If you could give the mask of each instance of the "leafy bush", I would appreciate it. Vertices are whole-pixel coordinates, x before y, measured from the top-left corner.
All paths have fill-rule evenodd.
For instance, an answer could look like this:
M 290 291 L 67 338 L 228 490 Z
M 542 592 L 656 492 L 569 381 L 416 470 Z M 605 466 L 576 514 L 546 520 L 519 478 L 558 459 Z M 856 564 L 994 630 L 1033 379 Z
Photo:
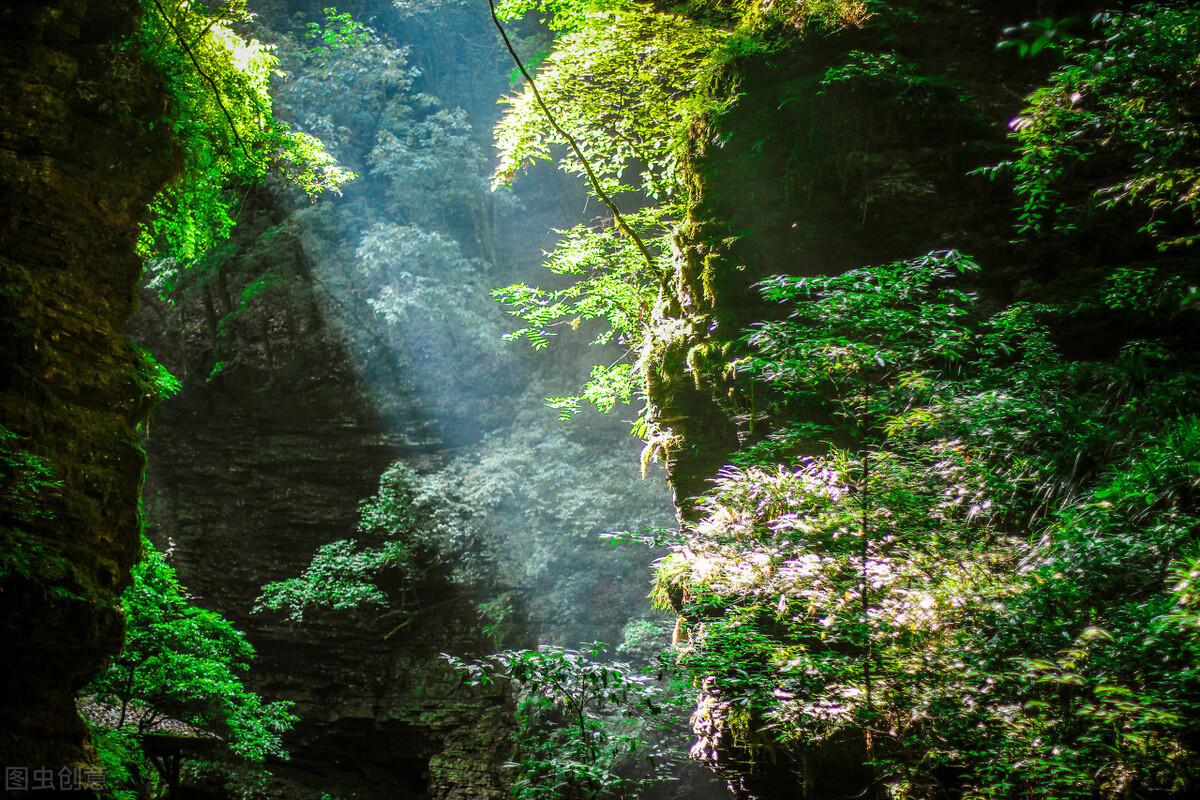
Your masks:
M 1016 175 L 1016 187 L 1022 202 L 1019 231 L 1031 235 L 1059 234 L 1078 228 L 1100 211 L 1127 204 L 1136 211 L 1144 232 L 1163 249 L 1197 241 L 1191 229 L 1200 211 L 1200 176 L 1193 157 L 1198 134 L 1192 119 L 1191 97 L 1197 76 L 1196 51 L 1200 44 L 1200 11 L 1186 4 L 1142 3 L 1129 10 L 1103 12 L 1095 17 L 1096 40 L 1067 39 L 1063 46 L 1067 62 L 1053 74 L 1051 83 L 1029 95 L 1027 108 L 1009 124 L 1021 155 L 999 167 Z
M 456 556 L 463 557 L 457 569 L 469 570 L 472 559 L 467 553 L 474 548 L 474 530 L 464 508 L 449 498 L 428 492 L 426 483 L 403 461 L 395 463 L 381 475 L 378 493 L 360 503 L 358 531 L 368 544 L 360 548 L 356 539 L 341 540 L 320 547 L 302 575 L 266 584 L 253 610 L 286 610 L 288 618 L 299 623 L 311 609 L 343 610 L 367 606 L 388 607 L 393 614 L 403 617 L 415 611 L 408 607 L 415 585 L 435 568 L 454 561 Z M 384 575 L 389 579 L 385 588 L 379 584 Z
M 511 795 L 516 800 L 566 800 L 633 796 L 656 780 L 669 777 L 667 754 L 658 749 L 648 727 L 651 720 L 663 714 L 662 691 L 646 676 L 637 674 L 625 663 L 599 661 L 605 646 L 594 642 L 583 651 L 544 646 L 534 650 L 505 651 L 492 654 L 477 662 L 467 662 L 443 653 L 442 658 L 461 673 L 470 685 L 485 686 L 503 680 L 515 690 L 518 701 L 516 741 L 519 759 L 507 765 L 515 774 Z M 631 768 L 632 762 L 649 762 L 650 773 Z
M 149 775 L 148 762 L 133 735 L 156 731 L 162 724 L 177 732 L 180 725 L 194 734 L 222 737 L 234 755 L 255 761 L 287 757 L 280 738 L 298 719 L 290 711 L 291 702 L 267 702 L 244 686 L 244 676 L 255 653 L 243 634 L 218 614 L 192 605 L 166 559 L 144 540 L 143 560 L 133 569 L 133 582 L 120 598 L 126 617 L 126 642 L 122 654 L 85 689 L 85 704 L 98 702 L 110 710 L 97 726 L 97 745 L 113 782 Z

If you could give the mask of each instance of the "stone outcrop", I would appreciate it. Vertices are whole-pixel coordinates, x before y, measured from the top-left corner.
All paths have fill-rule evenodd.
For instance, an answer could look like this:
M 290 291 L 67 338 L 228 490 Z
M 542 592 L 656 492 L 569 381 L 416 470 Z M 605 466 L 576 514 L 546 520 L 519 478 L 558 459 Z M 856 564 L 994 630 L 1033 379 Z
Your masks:
M 741 59 L 729 67 L 738 81 L 739 101 L 719 121 L 693 130 L 689 160 L 689 215 L 678 235 L 676 267 L 656 310 L 653 351 L 647 366 L 650 395 L 667 448 L 669 476 L 684 516 L 692 515 L 692 501 L 733 450 L 768 431 L 762 411 L 724 373 L 725 365 L 736 356 L 745 327 L 768 313 L 755 284 L 772 274 L 827 275 L 864 265 L 912 258 L 934 249 L 954 247 L 982 258 L 1002 252 L 1009 238 L 1011 197 L 985 179 L 967 176 L 970 170 L 1004 157 L 1006 122 L 1021 109 L 1021 91 L 1031 78 L 1028 65 L 995 48 L 995 34 L 1003 24 L 978 5 L 928 3 L 831 35 L 799 39 L 782 53 Z M 829 81 L 827 71 L 846 68 L 855 58 L 891 58 L 891 66 L 865 67 L 855 79 Z
M 164 107 L 156 82 L 121 44 L 133 26 L 136 3 L 109 0 L 6 3 L 0 11 L 0 280 L 2 479 L 0 506 L 0 620 L 0 708 L 0 754 L 4 765 L 59 770 L 90 764 L 85 729 L 74 709 L 74 694 L 121 644 L 122 619 L 114 606 L 139 548 L 138 494 L 145 462 L 134 430 L 152 403 L 145 363 L 120 331 L 135 309 L 140 263 L 133 251 L 138 221 L 152 195 L 168 177 L 170 148 L 163 131 L 146 124 Z

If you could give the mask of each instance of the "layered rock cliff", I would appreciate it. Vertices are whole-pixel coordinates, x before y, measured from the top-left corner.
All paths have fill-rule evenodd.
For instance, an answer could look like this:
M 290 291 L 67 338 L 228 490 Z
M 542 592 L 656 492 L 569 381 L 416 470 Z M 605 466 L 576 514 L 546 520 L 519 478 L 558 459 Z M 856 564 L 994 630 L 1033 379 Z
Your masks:
M 85 730 L 75 711 L 74 694 L 121 644 L 122 620 L 114 605 L 139 549 L 139 494 L 144 462 L 135 429 L 153 402 L 149 368 L 121 331 L 135 308 L 140 264 L 133 251 L 139 220 L 149 199 L 168 176 L 170 149 L 163 130 L 148 125 L 163 105 L 155 80 L 122 45 L 134 22 L 135 3 L 62 1 L 6 4 L 0 12 L 0 89 L 5 99 L 0 115 L 0 327 L 3 340 L 3 377 L 0 395 L 3 477 L 2 625 L 0 752 L 6 765 L 59 769 L 90 764 Z
M 293 762 L 278 774 L 294 783 L 279 792 L 324 790 L 363 797 L 500 797 L 500 765 L 508 756 L 504 696 L 473 696 L 438 658 L 438 652 L 472 650 L 481 646 L 473 600 L 438 574 L 416 586 L 414 603 L 421 611 L 408 622 L 377 609 L 358 612 L 310 612 L 299 626 L 276 614 L 250 616 L 264 583 L 301 574 L 320 545 L 354 536 L 360 500 L 372 495 L 383 471 L 397 458 L 428 470 L 441 459 L 442 442 L 417 405 L 393 397 L 390 418 L 382 419 L 354 361 L 321 309 L 325 303 L 300 246 L 286 236 L 275 239 L 268 263 L 238 253 L 228 283 L 238 291 L 267 265 L 281 281 L 268 304 L 259 304 L 228 324 L 226 353 L 232 362 L 214 375 L 214 352 L 205 323 L 205 307 L 217 284 L 171 307 L 150 296 L 133 329 L 185 383 L 182 393 L 156 410 L 145 445 L 150 460 L 144 498 L 149 536 L 168 556 L 197 604 L 220 612 L 249 634 L 258 654 L 250 678 L 255 690 L 272 699 L 290 699 L 301 721 L 286 740 Z M 248 210 L 235 245 L 254 242 L 275 221 L 266 196 Z

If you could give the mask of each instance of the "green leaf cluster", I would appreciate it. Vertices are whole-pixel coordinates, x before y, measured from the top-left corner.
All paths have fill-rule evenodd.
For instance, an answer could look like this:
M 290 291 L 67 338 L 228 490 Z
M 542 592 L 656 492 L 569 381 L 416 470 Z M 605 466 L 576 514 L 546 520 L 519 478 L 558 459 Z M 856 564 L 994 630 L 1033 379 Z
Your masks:
M 239 35 L 236 27 L 251 19 L 242 0 L 216 6 L 166 0 L 143 0 L 140 26 L 131 44 L 162 78 L 167 101 L 163 123 L 169 126 L 180 159 L 175 177 L 153 200 L 137 246 L 143 258 L 173 259 L 184 264 L 195 262 L 230 233 L 234 222 L 229 188 L 255 183 L 273 170 L 310 195 L 337 189 L 354 176 L 337 165 L 318 140 L 274 118 L 270 81 L 277 71 L 277 61 L 271 47 Z
M 355 48 L 367 45 L 372 40 L 372 32 L 364 25 L 354 20 L 350 13 L 340 12 L 334 7 L 324 8 L 325 23 L 313 22 L 306 23 L 308 38 L 319 44 L 311 50 L 316 55 L 322 55 L 330 50 L 345 47 Z
M 584 651 L 546 646 L 535 649 L 496 652 L 475 663 L 442 653 L 443 660 L 462 673 L 468 685 L 486 686 L 499 682 L 507 683 L 518 695 L 517 760 L 507 764 L 515 776 L 510 795 L 515 800 L 568 800 L 633 796 L 651 783 L 668 775 L 649 722 L 664 714 L 663 691 L 647 676 L 638 674 L 626 663 L 600 660 L 606 645 L 591 642 Z M 653 767 L 649 775 L 630 771 L 631 762 L 647 762 Z
M 53 518 L 54 500 L 63 483 L 52 461 L 35 453 L 31 443 L 5 426 L 0 425 L 0 506 L 3 510 L 0 522 L 0 580 L 17 575 L 29 581 L 46 585 L 51 593 L 65 593 L 74 596 L 79 587 L 75 566 L 68 558 L 27 530 L 34 524 Z
M 585 327 L 597 345 L 618 344 L 618 360 L 595 367 L 577 394 L 548 399 L 567 418 L 587 403 L 605 411 L 645 394 L 639 361 L 647 352 L 651 306 L 669 270 L 675 226 L 683 219 L 686 195 L 683 165 L 689 136 L 705 118 L 722 115 L 737 98 L 731 65 L 739 59 L 771 51 L 779 30 L 823 32 L 860 24 L 872 14 L 867 4 L 853 0 L 800 0 L 784 3 L 689 4 L 687 17 L 640 4 L 624 2 L 518 2 L 499 3 L 500 15 L 512 21 L 536 11 L 557 35 L 549 55 L 540 61 L 534 80 L 551 116 L 577 141 L 585 166 L 548 121 L 529 86 L 507 99 L 509 107 L 495 132 L 502 159 L 493 176 L 494 184 L 508 185 L 517 172 L 540 160 L 553 160 L 566 172 L 583 176 L 590 167 L 604 193 L 626 208 L 622 215 L 650 254 L 637 247 L 612 219 L 566 230 L 544 264 L 554 273 L 573 277 L 567 282 L 555 281 L 550 289 L 520 283 L 495 291 L 496 298 L 526 324 L 510 337 L 527 340 L 536 348 L 544 347 L 554 335 L 592 319 L 599 322 Z M 648 430 L 643 420 L 634 430 Z
M 1094 17 L 1095 40 L 1069 39 L 1063 45 L 1067 60 L 1053 75 L 1050 83 L 1029 95 L 1027 107 L 1010 124 L 1020 157 L 995 169 L 1015 175 L 1017 192 L 1021 199 L 1019 231 L 1029 237 L 1056 235 L 1083 228 L 1102 211 L 1126 206 L 1135 214 L 1143 232 L 1162 249 L 1195 243 L 1194 226 L 1200 212 L 1200 178 L 1193 157 L 1199 134 L 1194 123 L 1194 89 L 1200 74 L 1195 55 L 1200 45 L 1200 11 L 1187 5 L 1139 4 L 1130 10 L 1105 12 Z
M 120 656 L 84 690 L 87 696 L 115 710 L 115 721 L 101 726 L 102 735 L 113 741 L 108 751 L 120 760 L 137 748 L 129 735 L 147 733 L 160 725 L 183 726 L 222 738 L 234 755 L 259 762 L 268 757 L 287 758 L 280 736 L 298 720 L 290 711 L 291 702 L 268 702 L 245 687 L 244 676 L 255 654 L 245 635 L 219 614 L 193 605 L 164 556 L 144 541 L 144 556 L 132 573 L 133 582 L 122 595 L 121 602 L 126 619 L 126 644 Z
M 408 607 L 413 584 L 458 551 L 470 548 L 472 532 L 457 505 L 426 491 L 415 470 L 399 460 L 381 475 L 378 492 L 360 503 L 358 531 L 365 543 L 361 547 L 356 539 L 340 540 L 321 546 L 301 575 L 265 584 L 253 610 L 260 612 L 266 610 L 285 611 L 291 621 L 302 622 L 306 613 L 315 609 L 343 610 L 372 606 L 389 608 L 389 615 L 402 617 L 415 612 Z

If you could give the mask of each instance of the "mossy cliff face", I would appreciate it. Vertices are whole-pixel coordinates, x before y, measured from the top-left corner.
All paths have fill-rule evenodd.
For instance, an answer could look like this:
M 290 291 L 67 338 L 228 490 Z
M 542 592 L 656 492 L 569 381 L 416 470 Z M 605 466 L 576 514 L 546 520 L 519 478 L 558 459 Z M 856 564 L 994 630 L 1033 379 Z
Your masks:
M 994 47 L 1002 23 L 977 4 L 915 3 L 904 14 L 885 12 L 837 33 L 793 32 L 794 43 L 778 52 L 734 60 L 727 68 L 740 96 L 730 112 L 693 129 L 689 162 L 690 214 L 677 239 L 676 269 L 660 299 L 647 373 L 651 398 L 666 445 L 668 470 L 685 518 L 691 515 L 692 500 L 736 447 L 755 438 L 756 412 L 723 372 L 747 326 L 767 314 L 755 284 L 770 275 L 827 275 L 864 265 L 914 257 L 933 249 L 951 247 L 982 255 L 1000 252 L 1010 235 L 1012 197 L 967 172 L 1002 157 L 1007 123 L 1021 108 L 1020 92 L 1029 84 L 1028 66 Z
M 0 389 L 4 473 L 0 533 L 3 537 L 2 626 L 0 749 L 4 764 L 59 768 L 88 762 L 86 733 L 74 710 L 74 694 L 121 644 L 122 621 L 115 604 L 138 550 L 138 496 L 145 462 L 134 429 L 150 406 L 140 358 L 120 331 L 136 306 L 135 289 L 141 266 L 133 251 L 139 216 L 168 173 L 169 144 L 144 123 L 163 107 L 156 83 L 131 56 L 114 47 L 132 28 L 136 3 L 62 1 L 7 4 L 0 12 L 0 213 L 0 324 L 3 338 L 3 382 Z
M 855 267 L 917 257 L 932 250 L 955 248 L 974 254 L 989 266 L 982 289 L 1004 293 L 1015 281 L 1006 248 L 1011 224 L 1012 197 L 967 172 L 1005 157 L 1006 123 L 1018 112 L 1029 83 L 1028 64 L 994 48 L 1000 30 L 1011 19 L 997 19 L 983 3 L 911 3 L 905 13 L 887 12 L 836 33 L 811 30 L 780 51 L 743 58 L 728 65 L 740 95 L 730 112 L 693 130 L 689 163 L 690 213 L 679 235 L 676 269 L 659 301 L 647 372 L 650 399 L 681 517 L 690 524 L 700 517 L 695 501 L 735 450 L 762 437 L 774 422 L 755 406 L 753 397 L 725 371 L 738 355 L 746 326 L 771 315 L 754 284 L 771 275 L 834 275 Z M 827 741 L 818 747 L 774 742 L 761 721 L 711 690 L 715 683 L 701 681 L 693 725 L 697 741 L 692 754 L 721 774 L 739 797 L 859 797 L 872 785 L 862 741 Z M 683 615 L 684 597 L 672 598 Z

